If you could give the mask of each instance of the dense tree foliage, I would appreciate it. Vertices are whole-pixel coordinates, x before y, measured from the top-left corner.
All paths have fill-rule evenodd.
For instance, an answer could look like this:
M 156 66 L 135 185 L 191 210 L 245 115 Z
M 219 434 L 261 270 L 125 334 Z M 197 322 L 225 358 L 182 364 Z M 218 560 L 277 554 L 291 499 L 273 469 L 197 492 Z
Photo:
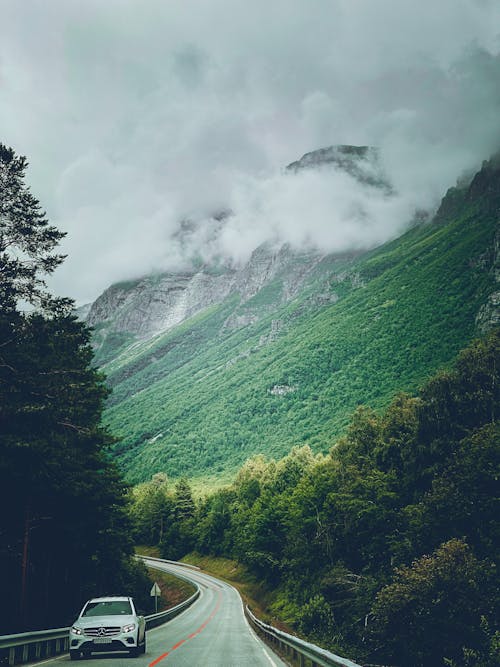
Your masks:
M 500 661 L 500 630 L 496 624 L 500 608 L 499 571 L 500 535 L 500 429 L 497 419 L 500 395 L 499 374 L 500 333 L 498 329 L 461 352 L 453 368 L 437 373 L 415 397 L 399 394 L 381 415 L 361 405 L 354 415 L 345 436 L 333 446 L 328 456 L 314 456 L 308 447 L 296 448 L 278 463 L 257 455 L 243 466 L 233 484 L 197 502 L 195 513 L 182 514 L 175 510 L 180 491 L 163 487 L 163 516 L 142 507 L 144 517 L 157 528 L 138 534 L 141 539 L 158 534 L 161 520 L 163 539 L 159 542 L 164 556 L 176 558 L 193 548 L 203 553 L 232 557 L 247 565 L 275 594 L 271 611 L 311 638 L 359 660 L 410 667 L 492 667 Z M 190 497 L 182 481 L 183 497 Z M 152 492 L 154 481 L 143 486 Z
M 63 258 L 54 252 L 62 234 L 49 225 L 39 205 L 23 181 L 27 162 L 0 144 L 0 430 L 1 444 L 0 467 L 0 588 L 4 596 L 0 611 L 2 633 L 34 627 L 48 627 L 68 623 L 86 597 L 92 594 L 140 589 L 148 593 L 144 572 L 132 564 L 127 506 L 129 490 L 105 452 L 113 438 L 100 424 L 103 403 L 108 393 L 101 376 L 93 367 L 89 331 L 71 314 L 72 302 L 52 297 L 45 286 L 45 276 L 53 271 Z
M 50 225 L 36 198 L 32 195 L 24 181 L 26 171 L 28 164 L 26 158 L 17 156 L 12 149 L 0 144 L 0 306 L 4 309 L 13 309 L 19 300 L 24 299 L 29 303 L 54 307 L 54 301 L 46 288 L 44 276 L 54 271 L 65 258 L 54 251 L 64 234 Z
M 484 305 L 497 289 L 496 276 L 500 166 L 492 167 L 485 165 L 474 180 L 477 185 L 461 192 L 461 207 L 449 207 L 445 196 L 441 213 L 433 223 L 416 226 L 398 239 L 355 258 L 327 256 L 308 274 L 311 282 L 291 301 L 284 303 L 284 295 L 298 288 L 295 275 L 303 275 L 303 267 L 291 267 L 245 304 L 234 293 L 224 303 L 210 308 L 153 339 L 131 343 L 131 334 L 116 333 L 114 349 L 109 338 L 101 348 L 102 337 L 112 318 L 96 334 L 113 394 L 106 405 L 105 420 L 123 440 L 113 449 L 130 482 L 146 482 L 159 468 L 172 477 L 221 474 L 227 481 L 249 457 L 261 452 L 276 459 L 283 456 L 295 445 L 309 444 L 315 452 L 327 453 L 331 440 L 343 434 L 359 402 L 378 410 L 385 409 L 399 390 L 413 394 L 438 369 L 446 367 L 477 333 L 477 323 L 488 324 Z M 236 319 L 254 322 L 241 328 L 228 325 Z M 398 455 L 396 440 L 391 451 L 380 453 L 385 456 Z M 272 391 L 279 385 L 291 388 L 286 394 Z

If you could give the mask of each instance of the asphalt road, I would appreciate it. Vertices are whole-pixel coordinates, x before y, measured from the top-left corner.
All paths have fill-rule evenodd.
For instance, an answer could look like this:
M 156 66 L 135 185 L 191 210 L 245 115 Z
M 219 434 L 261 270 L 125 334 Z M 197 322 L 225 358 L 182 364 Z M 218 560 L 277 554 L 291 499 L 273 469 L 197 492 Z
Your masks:
M 82 665 L 88 667 L 271 667 L 285 667 L 285 663 L 263 643 L 249 626 L 244 616 L 241 598 L 234 588 L 206 574 L 180 566 L 154 562 L 150 564 L 174 574 L 179 573 L 200 585 L 201 594 L 197 601 L 180 615 L 163 625 L 147 631 L 147 654 L 133 658 L 123 654 L 94 654 L 88 659 L 70 663 L 69 656 L 63 656 L 43 663 L 57 663 L 57 667 Z

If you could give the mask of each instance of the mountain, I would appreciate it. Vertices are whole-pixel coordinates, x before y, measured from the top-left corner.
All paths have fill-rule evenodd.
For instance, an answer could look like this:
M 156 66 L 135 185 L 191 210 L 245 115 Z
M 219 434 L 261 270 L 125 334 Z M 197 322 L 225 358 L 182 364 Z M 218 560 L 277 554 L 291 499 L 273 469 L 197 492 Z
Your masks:
M 112 286 L 93 304 L 87 319 L 93 326 L 97 358 L 113 390 L 106 411 L 106 421 L 121 439 L 114 449 L 115 456 L 131 482 L 143 481 L 161 469 L 172 476 L 213 477 L 231 474 L 247 457 L 259 453 L 280 458 L 295 445 L 308 444 L 316 451 L 327 451 L 343 430 L 356 406 L 363 402 L 381 410 L 398 391 L 412 391 L 440 367 L 447 365 L 472 337 L 499 323 L 499 254 L 500 166 L 492 159 L 470 181 L 449 189 L 432 221 L 414 226 L 401 237 L 376 249 L 355 254 L 325 255 L 266 245 L 255 250 L 246 266 L 237 268 L 225 266 L 203 267 L 176 274 L 166 273 Z M 289 168 L 296 169 L 322 158 L 308 155 Z M 346 156 L 358 163 L 366 161 L 367 151 Z M 379 177 L 367 187 L 389 187 Z M 325 148 L 327 161 L 336 152 Z M 336 159 L 333 168 L 345 168 Z
M 81 308 L 79 314 L 95 331 L 94 339 L 98 361 L 102 362 L 115 355 L 118 348 L 128 345 L 136 338 L 145 339 L 170 329 L 211 305 L 222 303 L 230 294 L 239 294 L 240 306 L 227 323 L 228 328 L 244 326 L 258 319 L 260 308 L 241 308 L 266 286 L 281 280 L 281 288 L 266 296 L 269 308 L 274 308 L 296 296 L 313 275 L 315 267 L 322 262 L 323 255 L 316 251 L 298 252 L 285 245 L 264 244 L 254 251 L 249 262 L 237 269 L 225 263 L 199 267 L 195 261 L 183 271 L 161 273 L 112 285 L 93 304 Z M 378 150 L 372 147 L 339 145 L 320 149 L 306 154 L 299 160 L 288 165 L 284 172 L 293 173 L 309 169 L 335 169 L 345 172 L 368 188 L 377 188 L 390 195 L 391 189 L 381 167 Z M 183 220 L 177 236 L 182 239 L 197 230 L 189 220 Z M 212 222 L 221 223 L 231 215 L 231 211 L 220 211 L 213 216 Z
M 389 193 L 392 189 L 383 171 L 380 159 L 379 151 L 376 147 L 364 146 L 338 145 L 319 149 L 305 154 L 297 161 L 291 163 L 286 167 L 287 171 L 295 173 L 310 168 L 334 168 L 346 172 L 360 182 L 366 185 L 382 188 Z

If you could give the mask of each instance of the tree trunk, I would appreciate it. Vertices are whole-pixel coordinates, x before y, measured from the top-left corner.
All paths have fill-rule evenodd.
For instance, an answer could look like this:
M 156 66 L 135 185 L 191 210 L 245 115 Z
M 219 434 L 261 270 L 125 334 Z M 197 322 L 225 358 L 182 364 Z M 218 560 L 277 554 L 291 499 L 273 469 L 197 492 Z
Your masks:
M 25 627 L 26 619 L 26 609 L 27 587 L 29 556 L 29 545 L 31 522 L 31 500 L 28 498 L 26 503 L 25 514 L 22 557 L 21 570 L 21 587 L 20 610 L 20 618 L 23 628 Z

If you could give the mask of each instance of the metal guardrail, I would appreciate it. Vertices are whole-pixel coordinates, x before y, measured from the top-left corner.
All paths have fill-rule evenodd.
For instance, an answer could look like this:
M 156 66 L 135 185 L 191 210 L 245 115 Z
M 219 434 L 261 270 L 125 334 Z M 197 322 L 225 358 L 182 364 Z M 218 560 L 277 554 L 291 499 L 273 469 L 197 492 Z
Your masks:
M 39 660 L 60 654 L 68 652 L 69 648 L 69 627 L 56 629 L 10 635 L 0 636 L 0 664 L 12 665 Z M 355 663 L 277 629 L 259 620 L 247 606 L 245 612 L 250 623 L 257 633 L 271 645 L 275 646 L 285 654 L 289 660 L 302 667 L 361 667 Z M 185 579 L 197 588 L 195 593 L 183 602 L 169 609 L 145 617 L 147 629 L 155 627 L 168 621 L 178 615 L 192 604 L 200 596 L 200 587 L 192 580 L 176 573 L 179 578 Z M 140 557 L 145 560 L 153 560 L 180 565 L 185 564 L 148 557 Z M 195 569 L 200 569 L 195 566 L 186 566 Z
M 70 627 L 56 629 L 10 635 L 0 636 L 0 663 L 11 665 L 18 663 L 38 660 L 69 651 L 69 633 Z
M 185 568 L 200 571 L 201 569 L 200 567 L 192 564 L 186 563 L 180 561 L 176 561 L 149 556 L 145 556 L 136 554 L 135 557 L 137 560 L 150 561 L 156 561 L 160 563 L 165 563 L 185 567 Z M 178 576 L 177 574 L 174 576 Z
M 248 619 L 252 626 L 263 639 L 272 646 L 277 647 L 290 660 L 301 667 L 361 667 L 348 659 L 336 655 L 330 652 L 275 628 L 259 620 L 251 611 L 247 605 L 245 611 Z
M 288 634 L 262 622 L 252 613 L 247 605 L 245 611 L 247 618 L 257 633 L 271 645 L 277 647 L 285 654 L 287 658 L 301 667 L 362 667 L 348 659 L 338 656 L 315 645 Z M 144 560 L 150 560 L 177 565 L 182 565 L 188 568 L 200 570 L 199 567 L 174 561 L 138 556 Z M 184 577 L 176 572 L 175 576 L 185 579 L 190 582 L 195 583 L 188 577 Z
M 177 616 L 183 611 L 193 604 L 200 595 L 200 589 L 197 584 L 192 584 L 196 586 L 196 592 L 186 600 L 171 608 L 145 617 L 146 623 L 146 629 L 150 629 L 168 621 Z
M 35 661 L 69 652 L 69 633 L 70 627 L 10 635 L 0 636 L 0 664 L 7 664 L 11 666 L 16 664 Z M 150 629 L 168 621 L 178 615 L 192 604 L 200 596 L 200 590 L 196 583 L 191 582 L 196 588 L 196 592 L 186 600 L 171 608 L 145 617 L 146 623 L 146 629 Z

